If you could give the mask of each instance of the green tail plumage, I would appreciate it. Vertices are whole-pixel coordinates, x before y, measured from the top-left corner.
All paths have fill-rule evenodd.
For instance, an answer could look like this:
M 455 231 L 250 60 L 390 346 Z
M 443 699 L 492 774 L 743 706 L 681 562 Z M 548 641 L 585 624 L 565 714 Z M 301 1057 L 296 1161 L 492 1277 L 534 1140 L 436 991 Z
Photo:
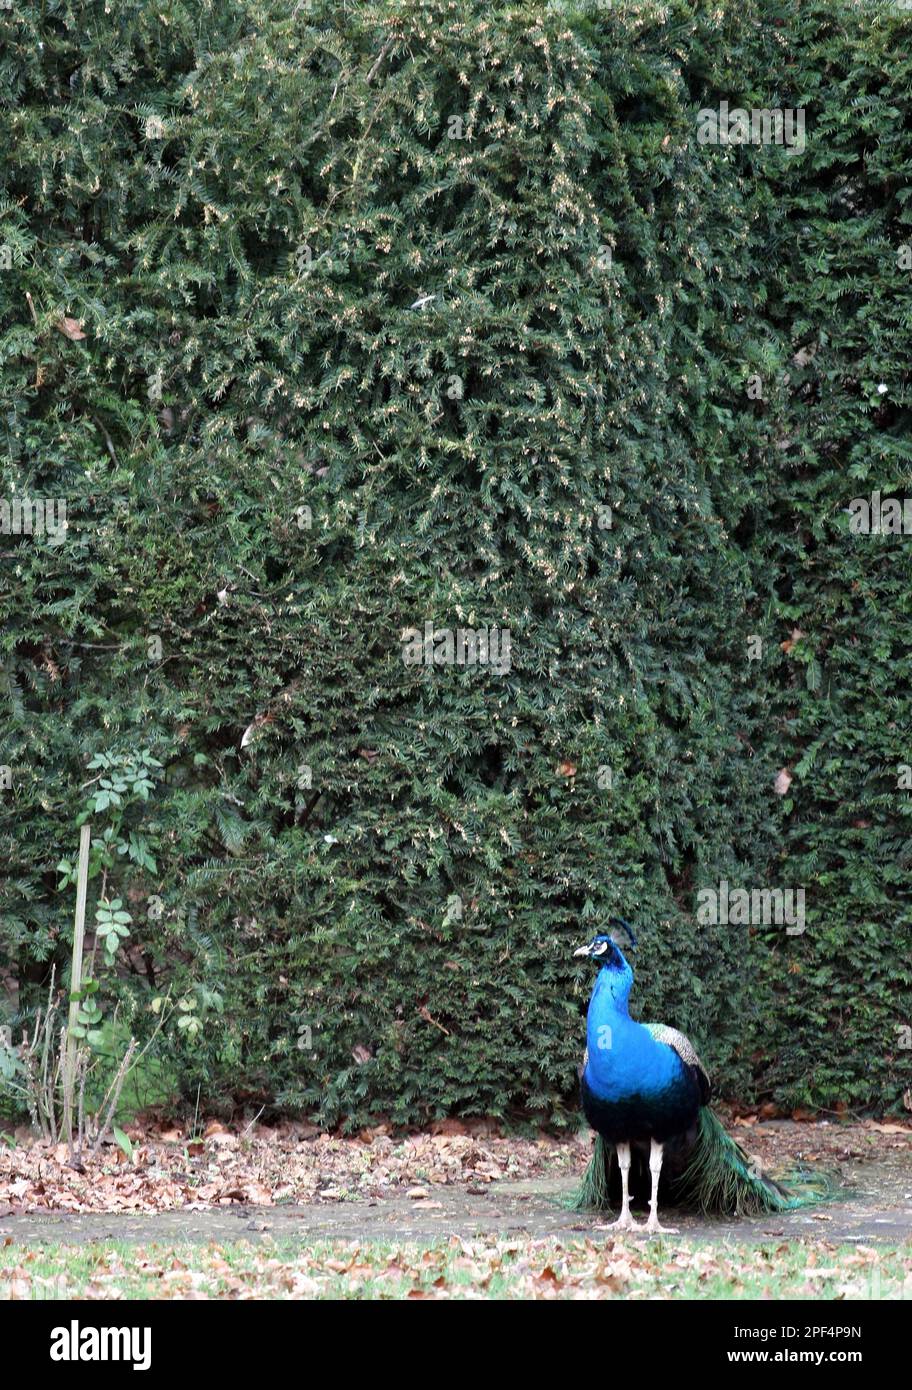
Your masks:
M 597 1133 L 592 1156 L 578 1188 L 568 1203 L 571 1209 L 583 1211 L 605 1211 L 610 1209 L 609 1186 L 611 1164 L 614 1156 L 613 1148 Z
M 712 1110 L 705 1105 L 700 1112 L 697 1140 L 679 1184 L 680 1197 L 684 1205 L 692 1205 L 706 1213 L 746 1215 L 795 1210 L 820 1200 L 828 1194 L 829 1180 L 801 1173 L 790 1175 L 791 1190 L 766 1175 L 727 1132 Z
M 697 1137 L 683 1168 L 671 1181 L 671 1200 L 674 1205 L 693 1208 L 705 1213 L 744 1215 L 791 1211 L 825 1199 L 830 1195 L 830 1182 L 826 1177 L 800 1172 L 789 1176 L 789 1189 L 763 1173 L 725 1129 L 711 1109 L 706 1105 L 700 1111 Z M 604 1211 L 611 1208 L 609 1193 L 614 1148 L 598 1135 L 589 1165 L 571 1204 L 574 1209 Z

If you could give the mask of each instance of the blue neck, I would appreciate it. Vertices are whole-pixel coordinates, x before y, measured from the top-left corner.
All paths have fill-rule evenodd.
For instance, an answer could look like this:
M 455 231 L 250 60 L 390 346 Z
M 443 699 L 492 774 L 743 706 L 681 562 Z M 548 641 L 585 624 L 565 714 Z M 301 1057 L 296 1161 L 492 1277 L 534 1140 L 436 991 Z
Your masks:
M 589 1005 L 587 1016 L 587 1045 L 590 1059 L 595 1067 L 599 1070 L 598 1058 L 604 1064 L 605 1059 L 600 1057 L 618 1034 L 624 1035 L 629 1029 L 639 1027 L 629 1018 L 628 1001 L 632 983 L 629 967 L 624 972 L 604 967 L 599 971 Z
M 683 1071 L 681 1061 L 672 1048 L 657 1042 L 643 1025 L 629 1017 L 628 1002 L 634 976 L 625 960 L 622 968 L 603 967 L 599 972 L 590 1002 L 587 1017 L 587 1036 L 588 1058 L 585 1074 L 586 1083 L 597 1098 L 607 1103 L 620 1102 L 632 1096 L 660 1095 L 665 1087 L 680 1081 Z
M 628 1004 L 634 977 L 627 966 L 622 972 L 605 966 L 599 971 L 590 1001 L 589 1014 L 596 1010 L 600 1013 L 611 1014 L 616 1018 L 629 1018 Z

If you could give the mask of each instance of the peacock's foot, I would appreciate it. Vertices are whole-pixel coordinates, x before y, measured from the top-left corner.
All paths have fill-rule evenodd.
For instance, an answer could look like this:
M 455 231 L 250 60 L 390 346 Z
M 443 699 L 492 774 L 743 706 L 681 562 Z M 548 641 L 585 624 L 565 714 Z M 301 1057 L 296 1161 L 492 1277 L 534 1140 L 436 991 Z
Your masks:
M 627 1230 L 636 1231 L 644 1229 L 641 1223 L 635 1221 L 629 1211 L 622 1211 L 616 1221 L 602 1228 L 606 1230 Z
M 649 1234 L 653 1233 L 662 1234 L 679 1234 L 679 1228 L 671 1228 L 662 1226 L 659 1222 L 657 1217 L 651 1213 L 645 1225 L 642 1229 Z

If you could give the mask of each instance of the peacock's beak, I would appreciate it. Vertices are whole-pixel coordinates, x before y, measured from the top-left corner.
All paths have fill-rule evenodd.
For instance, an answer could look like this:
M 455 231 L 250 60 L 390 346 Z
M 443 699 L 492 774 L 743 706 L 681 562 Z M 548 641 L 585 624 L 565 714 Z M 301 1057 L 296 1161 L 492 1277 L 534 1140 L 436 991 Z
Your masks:
M 576 957 L 591 956 L 592 950 L 591 943 L 587 943 L 587 944 L 575 950 L 573 954 Z

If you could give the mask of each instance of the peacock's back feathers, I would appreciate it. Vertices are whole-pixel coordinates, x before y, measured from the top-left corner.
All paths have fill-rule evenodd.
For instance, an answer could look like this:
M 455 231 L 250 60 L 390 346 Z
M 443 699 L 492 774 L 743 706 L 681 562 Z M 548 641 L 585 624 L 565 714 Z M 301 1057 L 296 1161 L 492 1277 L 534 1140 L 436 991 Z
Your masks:
M 711 1094 L 711 1083 L 708 1072 L 689 1039 L 683 1033 L 667 1025 L 647 1023 L 643 1025 L 655 1040 L 672 1048 L 685 1064 L 696 1071 L 701 1094 L 701 1100 L 704 1105 L 709 1101 Z

